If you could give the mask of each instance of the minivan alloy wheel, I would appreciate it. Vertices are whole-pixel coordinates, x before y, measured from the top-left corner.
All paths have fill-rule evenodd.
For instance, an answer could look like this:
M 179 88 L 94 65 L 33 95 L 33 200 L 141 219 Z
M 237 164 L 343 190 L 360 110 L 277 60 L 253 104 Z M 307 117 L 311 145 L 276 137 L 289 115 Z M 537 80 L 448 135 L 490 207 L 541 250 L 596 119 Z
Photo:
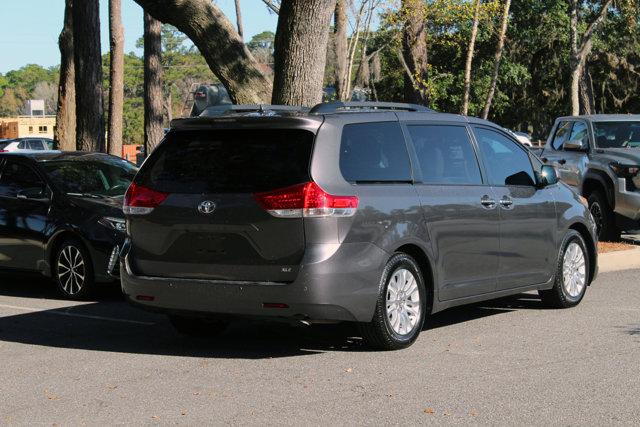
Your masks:
M 57 262 L 57 274 L 62 290 L 69 295 L 76 295 L 82 290 L 86 280 L 87 272 L 84 259 L 79 249 L 72 245 L 67 245 L 60 251 Z
M 563 260 L 563 285 L 567 294 L 574 298 L 578 297 L 582 293 L 583 289 L 586 285 L 586 267 L 585 256 L 583 251 L 579 244 L 575 242 L 571 242 L 566 249 Z
M 389 322 L 394 331 L 400 335 L 406 335 L 412 332 L 421 316 L 421 304 L 417 281 L 413 274 L 408 270 L 404 268 L 399 268 L 393 273 L 388 286 L 386 296 L 386 311 Z

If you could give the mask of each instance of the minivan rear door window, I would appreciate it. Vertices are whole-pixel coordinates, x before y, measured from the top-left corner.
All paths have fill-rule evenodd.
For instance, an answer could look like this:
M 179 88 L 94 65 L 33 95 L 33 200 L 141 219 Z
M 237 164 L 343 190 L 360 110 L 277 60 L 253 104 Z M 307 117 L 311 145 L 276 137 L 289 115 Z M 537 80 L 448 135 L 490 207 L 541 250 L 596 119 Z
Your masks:
M 422 182 L 430 184 L 441 184 L 482 185 L 482 178 L 477 158 L 465 126 L 441 125 L 408 125 L 408 129 L 422 173 Z

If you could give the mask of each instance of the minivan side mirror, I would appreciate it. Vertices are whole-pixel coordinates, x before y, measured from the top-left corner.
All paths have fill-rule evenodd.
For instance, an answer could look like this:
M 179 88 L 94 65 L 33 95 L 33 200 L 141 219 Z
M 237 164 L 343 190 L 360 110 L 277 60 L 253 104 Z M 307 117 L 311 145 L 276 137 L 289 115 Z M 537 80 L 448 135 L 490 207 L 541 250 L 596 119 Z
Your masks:
M 542 188 L 559 183 L 558 182 L 558 178 L 556 170 L 553 166 L 549 165 L 542 165 L 541 172 L 537 174 L 538 182 L 538 188 Z
M 569 151 L 575 151 L 584 152 L 588 151 L 588 145 L 586 141 L 581 139 L 582 140 L 574 140 L 565 142 L 563 145 L 564 150 Z

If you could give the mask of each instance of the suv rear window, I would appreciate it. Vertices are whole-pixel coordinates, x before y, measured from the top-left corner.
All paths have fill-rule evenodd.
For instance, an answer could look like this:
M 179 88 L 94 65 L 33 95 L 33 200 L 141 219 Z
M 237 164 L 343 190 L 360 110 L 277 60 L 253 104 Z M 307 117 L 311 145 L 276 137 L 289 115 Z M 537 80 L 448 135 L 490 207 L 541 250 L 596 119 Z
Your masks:
M 380 123 L 366 123 L 345 125 L 342 134 L 340 158 L 340 169 L 345 179 L 350 182 L 406 182 L 412 180 L 410 161 L 403 133 L 398 122 L 382 122 Z
M 142 185 L 162 192 L 195 194 L 202 193 L 238 193 L 266 191 L 289 186 L 310 180 L 309 166 L 314 136 L 312 132 L 296 129 L 263 129 L 257 130 L 235 129 L 224 130 L 176 131 L 168 134 L 166 139 L 156 150 L 142 168 L 138 181 Z

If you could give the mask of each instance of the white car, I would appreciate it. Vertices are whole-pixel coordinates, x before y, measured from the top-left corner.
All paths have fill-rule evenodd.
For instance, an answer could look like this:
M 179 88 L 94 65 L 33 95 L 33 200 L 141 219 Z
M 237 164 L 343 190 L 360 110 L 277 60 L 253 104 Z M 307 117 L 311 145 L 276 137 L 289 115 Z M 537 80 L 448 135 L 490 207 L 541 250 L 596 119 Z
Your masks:
M 0 140 L 0 152 L 9 152 L 32 151 L 45 151 L 53 149 L 49 144 L 49 143 L 53 144 L 53 141 L 47 138 L 17 138 L 19 139 L 4 140 Z
M 528 134 L 524 132 L 518 131 L 513 131 L 509 129 L 505 128 L 504 129 L 523 145 L 530 148 L 534 146 L 531 140 L 531 136 Z
M 513 132 L 516 137 L 516 139 L 524 145 L 528 147 L 533 147 L 533 145 L 531 141 L 531 136 L 528 134 L 524 132 Z

